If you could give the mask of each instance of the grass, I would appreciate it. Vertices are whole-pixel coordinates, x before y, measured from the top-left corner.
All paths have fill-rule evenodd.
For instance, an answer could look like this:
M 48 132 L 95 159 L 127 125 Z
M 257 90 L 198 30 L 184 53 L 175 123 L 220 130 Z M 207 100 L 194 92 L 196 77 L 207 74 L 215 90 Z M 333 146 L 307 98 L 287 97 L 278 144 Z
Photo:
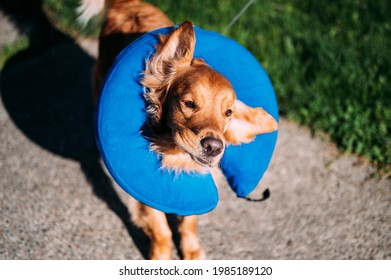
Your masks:
M 0 46 L 0 70 L 2 69 L 6 61 L 15 54 L 29 47 L 29 42 L 27 38 L 26 37 L 22 37 L 16 41 L 15 42 Z
M 82 0 L 43 0 L 43 6 L 44 10 L 49 17 L 56 26 L 57 28 L 66 33 L 70 34 L 74 36 L 80 35 L 87 36 L 99 36 L 99 29 L 101 21 L 99 17 L 94 18 L 88 25 L 84 27 L 80 26 L 77 22 L 77 15 L 76 11 L 79 4 Z
M 282 115 L 299 123 L 311 127 L 314 131 L 325 132 L 343 151 L 365 156 L 380 167 L 389 170 L 391 163 L 391 59 L 391 21 L 389 15 L 391 8 L 391 2 L 387 0 L 370 1 L 364 0 L 326 1 L 294 0 L 257 0 L 233 26 L 226 35 L 236 40 L 249 49 L 258 59 L 268 73 L 274 85 Z M 190 19 L 195 25 L 221 33 L 230 21 L 248 1 L 246 0 L 223 0 L 209 1 L 189 0 L 185 1 L 169 0 L 150 0 L 149 2 L 158 6 L 177 24 Z M 45 8 L 54 20 L 59 28 L 72 34 L 97 35 L 98 19 L 84 29 L 75 23 L 75 10 L 78 0 L 61 1 L 55 0 L 44 0 Z

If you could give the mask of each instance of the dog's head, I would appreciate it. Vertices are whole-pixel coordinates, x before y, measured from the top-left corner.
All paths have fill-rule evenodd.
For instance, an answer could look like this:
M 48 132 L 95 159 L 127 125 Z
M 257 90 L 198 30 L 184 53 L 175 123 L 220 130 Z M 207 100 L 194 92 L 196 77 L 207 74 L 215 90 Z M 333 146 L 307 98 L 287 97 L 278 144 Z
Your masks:
M 155 135 L 151 138 L 156 150 L 161 151 L 163 155 L 174 157 L 166 161 L 166 167 L 173 169 L 194 169 L 188 161 L 193 161 L 199 166 L 212 167 L 216 166 L 220 160 L 227 144 L 238 144 L 251 142 L 257 134 L 270 132 L 277 129 L 277 123 L 275 119 L 261 108 L 252 108 L 237 100 L 232 86 L 226 78 L 206 64 L 201 58 L 193 58 L 195 43 L 195 36 L 193 27 L 190 22 L 185 22 L 171 34 L 160 38 L 161 43 L 157 47 L 156 53 L 147 64 L 142 83 L 149 90 L 145 95 L 148 105 L 147 110 Z M 164 132 L 166 141 L 159 141 L 156 131 Z M 166 144 L 170 147 L 161 147 Z M 167 135 L 171 139 L 167 141 Z

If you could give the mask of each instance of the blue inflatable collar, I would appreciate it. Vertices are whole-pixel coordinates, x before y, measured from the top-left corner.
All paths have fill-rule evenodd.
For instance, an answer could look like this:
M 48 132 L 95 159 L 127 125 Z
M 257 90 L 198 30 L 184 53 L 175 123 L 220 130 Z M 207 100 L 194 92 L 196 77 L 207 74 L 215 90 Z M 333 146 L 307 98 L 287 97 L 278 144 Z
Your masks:
M 161 29 L 145 34 L 122 51 L 106 77 L 97 106 L 95 119 L 97 143 L 107 169 L 118 184 L 128 193 L 140 202 L 167 213 L 182 215 L 202 214 L 215 208 L 218 202 L 218 194 L 211 175 L 189 174 L 182 173 L 179 176 L 160 169 L 159 155 L 150 151 L 148 141 L 140 135 L 140 130 L 146 120 L 145 101 L 143 97 L 144 89 L 140 83 L 141 75 L 145 67 L 145 61 L 155 52 L 154 47 L 158 42 L 158 34 L 172 33 L 174 27 Z M 266 73 L 253 56 L 244 48 L 234 41 L 219 34 L 195 27 L 196 41 L 194 57 L 203 58 L 207 64 L 225 76 L 231 83 L 239 100 L 252 107 L 262 107 L 278 121 L 278 108 L 272 85 Z M 255 188 L 269 165 L 277 138 L 277 132 L 258 135 L 254 141 L 248 144 L 227 147 L 221 162 L 221 167 L 233 191 L 240 197 L 245 197 Z

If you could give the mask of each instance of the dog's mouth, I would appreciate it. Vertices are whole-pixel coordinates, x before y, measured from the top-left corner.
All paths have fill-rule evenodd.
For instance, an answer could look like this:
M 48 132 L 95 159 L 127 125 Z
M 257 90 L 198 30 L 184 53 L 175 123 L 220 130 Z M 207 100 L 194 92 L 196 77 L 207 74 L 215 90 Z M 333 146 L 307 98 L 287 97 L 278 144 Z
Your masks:
M 206 160 L 200 157 L 192 156 L 193 160 L 202 165 L 209 166 L 210 166 L 210 162 L 209 162 Z
M 209 160 L 201 157 L 195 156 L 190 154 L 190 155 L 195 162 L 203 166 L 208 167 L 214 167 L 218 164 L 219 160 Z
M 206 137 L 202 140 L 190 130 L 183 128 L 180 129 L 176 126 L 171 125 L 170 128 L 175 128 L 173 132 L 173 139 L 176 146 L 189 155 L 194 162 L 202 166 L 207 167 L 213 167 L 217 166 L 224 152 L 224 142 L 216 138 L 210 137 Z
M 200 155 L 196 155 L 187 149 L 182 146 L 177 145 L 182 149 L 182 150 L 190 156 L 193 161 L 202 166 L 207 167 L 214 167 L 219 163 L 220 159 L 220 157 L 209 157 Z

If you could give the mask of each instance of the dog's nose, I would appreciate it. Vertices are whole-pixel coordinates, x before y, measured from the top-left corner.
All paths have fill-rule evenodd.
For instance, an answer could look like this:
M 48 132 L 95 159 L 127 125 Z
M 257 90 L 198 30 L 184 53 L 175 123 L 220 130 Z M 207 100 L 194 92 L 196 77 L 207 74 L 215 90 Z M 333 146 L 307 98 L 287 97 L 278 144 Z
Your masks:
M 201 146 L 202 144 L 204 154 L 208 156 L 215 157 L 220 154 L 223 150 L 223 143 L 221 140 L 211 137 L 206 137 L 201 140 Z

